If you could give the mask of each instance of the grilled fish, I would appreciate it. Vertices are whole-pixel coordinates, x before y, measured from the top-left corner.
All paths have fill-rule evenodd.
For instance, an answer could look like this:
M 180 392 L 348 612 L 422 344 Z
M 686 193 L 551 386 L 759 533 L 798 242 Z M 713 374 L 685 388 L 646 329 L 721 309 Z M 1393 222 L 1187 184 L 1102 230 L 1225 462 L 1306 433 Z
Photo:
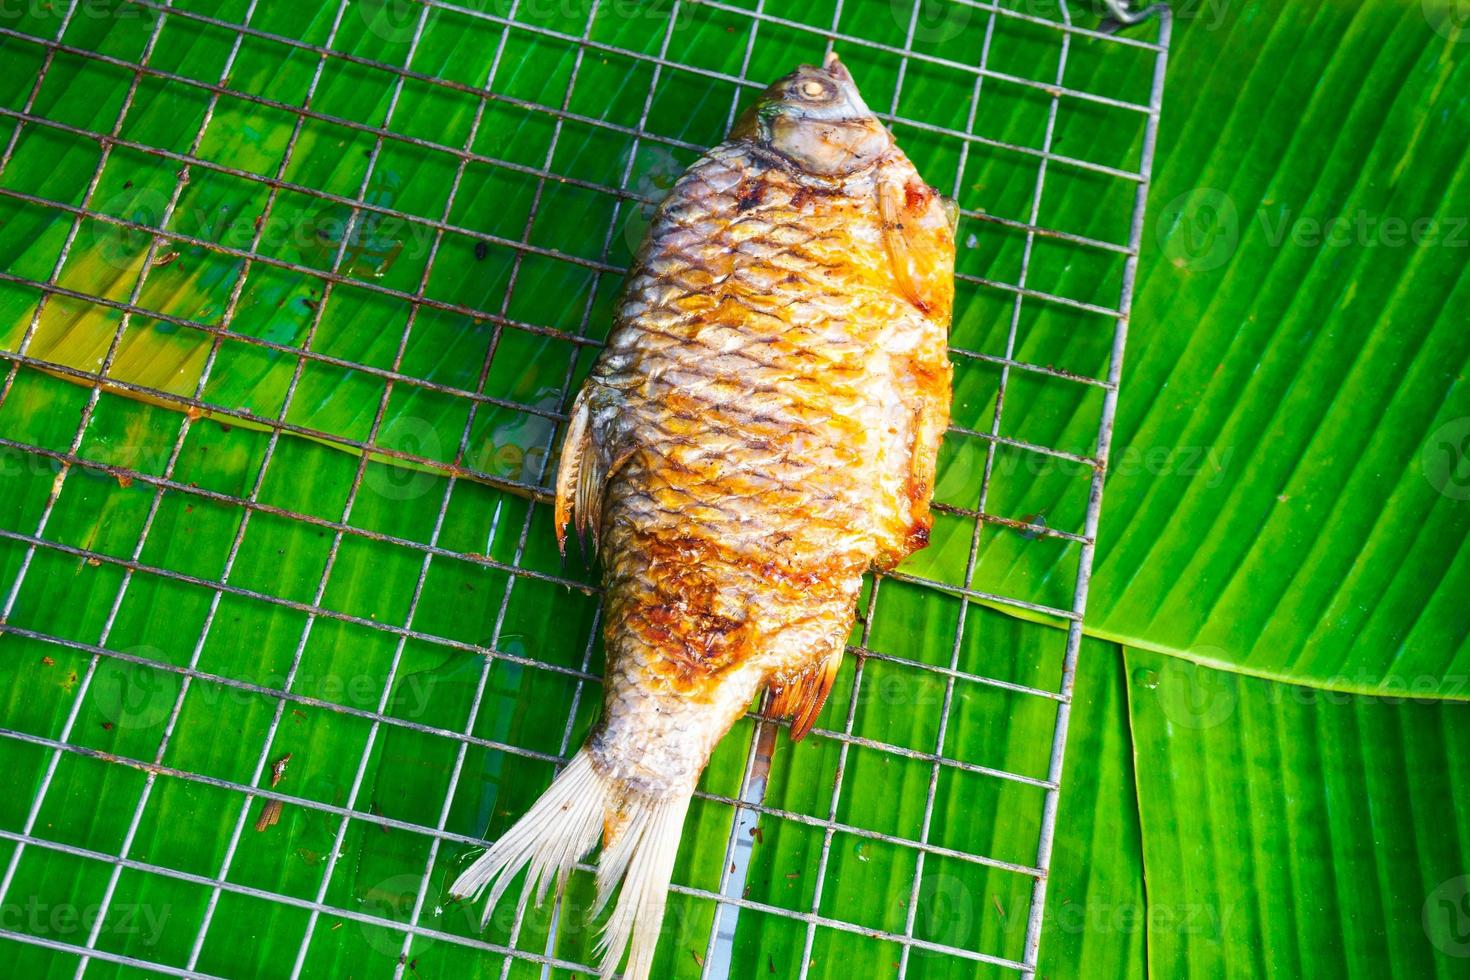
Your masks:
M 947 424 L 951 373 L 945 349 L 953 295 L 954 207 L 927 185 L 865 103 L 835 54 L 822 67 L 804 66 L 770 86 L 729 135 L 687 170 L 658 209 L 622 296 L 610 340 L 573 405 L 556 485 L 556 528 L 563 549 L 568 523 L 597 547 L 603 570 L 607 664 L 603 716 L 585 744 L 532 809 L 453 883 L 452 896 L 490 894 L 485 919 L 520 869 L 529 865 L 522 901 L 565 881 L 569 866 L 602 840 L 596 915 L 622 885 L 600 943 L 603 977 L 612 975 L 630 944 L 626 976 L 641 980 L 649 975 L 681 829 L 694 787 L 715 746 L 763 689 L 769 714 L 790 719 L 793 740 L 809 731 L 833 682 L 851 632 L 864 571 L 890 567 L 927 542 L 938 444 Z

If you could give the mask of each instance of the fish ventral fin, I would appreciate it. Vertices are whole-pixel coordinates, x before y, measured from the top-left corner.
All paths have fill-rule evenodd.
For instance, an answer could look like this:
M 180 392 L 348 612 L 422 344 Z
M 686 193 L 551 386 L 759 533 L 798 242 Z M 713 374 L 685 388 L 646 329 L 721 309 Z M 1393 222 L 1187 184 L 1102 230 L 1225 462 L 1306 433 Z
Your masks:
M 601 456 L 595 442 L 591 419 L 590 400 L 591 385 L 586 385 L 579 393 L 573 404 L 566 436 L 562 448 L 557 471 L 554 521 L 559 549 L 564 556 L 567 523 L 573 522 L 579 538 L 585 538 L 587 530 L 591 529 L 592 546 L 596 550 L 600 528 L 602 490 L 606 479 L 601 464 Z
M 841 664 L 845 648 L 841 645 L 788 681 L 783 683 L 774 678 L 767 685 L 765 712 L 775 717 L 791 719 L 790 738 L 799 742 L 812 728 L 830 692 Z
M 641 793 L 599 773 L 584 746 L 525 815 L 453 882 L 450 897 L 477 899 L 490 890 L 480 925 L 485 928 L 496 906 L 521 870 L 528 869 L 519 903 L 521 911 L 533 892 L 540 906 L 555 880 L 559 897 L 573 865 L 593 848 L 607 826 L 613 836 L 605 841 L 597 875 L 598 895 L 593 917 L 601 913 L 621 883 L 617 901 L 597 943 L 602 980 L 613 977 L 627 950 L 626 980 L 648 980 L 665 911 L 667 893 L 691 793 L 676 791 L 660 796 Z

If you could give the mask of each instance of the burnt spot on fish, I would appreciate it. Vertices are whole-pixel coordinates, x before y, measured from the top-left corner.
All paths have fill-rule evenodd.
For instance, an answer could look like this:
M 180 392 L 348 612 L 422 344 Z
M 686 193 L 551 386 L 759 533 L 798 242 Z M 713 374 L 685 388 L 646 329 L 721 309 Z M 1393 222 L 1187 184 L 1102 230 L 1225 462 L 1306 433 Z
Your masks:
M 841 196 L 841 191 L 831 187 L 799 183 L 793 192 L 791 200 L 791 209 L 796 210 L 803 210 L 810 204 L 816 202 L 819 206 L 822 201 L 836 198 Z
M 789 206 L 793 210 L 801 211 L 814 202 L 818 203 L 829 200 L 839 202 L 845 195 L 842 188 L 821 183 L 812 183 L 789 181 L 792 186 Z
M 705 609 L 694 608 L 682 598 L 676 601 L 650 604 L 640 611 L 646 635 L 664 653 L 666 673 L 681 683 L 681 687 L 722 671 L 733 663 L 742 651 L 746 623 Z
M 804 604 L 819 603 L 838 597 L 844 582 L 858 571 L 848 567 L 849 563 L 806 559 L 786 554 L 749 555 L 693 534 L 664 535 L 633 532 L 632 542 L 645 563 L 636 592 L 609 612 L 607 630 L 610 641 L 619 636 L 634 638 L 640 647 L 659 652 L 648 668 L 681 695 L 697 699 L 712 694 L 723 674 L 746 660 L 772 638 L 760 635 L 744 604 L 731 601 L 731 594 L 763 592 L 768 598 Z
M 931 528 L 929 519 L 927 519 L 912 526 L 907 537 L 906 545 L 911 551 L 917 551 L 927 546 L 930 540 Z
M 764 189 L 763 183 L 757 179 L 745 182 L 741 187 L 737 195 L 736 208 L 738 212 L 743 213 L 759 205 L 762 201 Z
M 746 655 L 751 639 L 748 621 L 736 618 L 720 605 L 719 547 L 691 535 L 634 534 L 638 549 L 646 562 L 645 584 L 624 608 L 620 626 L 638 638 L 646 648 L 659 651 L 657 662 L 648 665 L 679 693 L 694 696 L 713 689 L 715 680 Z M 609 617 L 609 635 L 614 635 L 613 617 Z
M 904 209 L 910 213 L 919 214 L 926 210 L 933 195 L 933 190 L 920 181 L 910 179 L 904 186 Z

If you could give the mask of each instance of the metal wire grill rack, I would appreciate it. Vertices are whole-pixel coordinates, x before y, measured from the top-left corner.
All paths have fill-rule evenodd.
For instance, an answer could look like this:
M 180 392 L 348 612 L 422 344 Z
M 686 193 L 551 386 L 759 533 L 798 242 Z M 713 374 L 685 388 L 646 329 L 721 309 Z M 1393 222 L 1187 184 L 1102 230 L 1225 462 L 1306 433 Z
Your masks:
M 0 903 L 17 888 L 27 853 L 63 854 L 102 870 L 101 904 L 81 934 L 59 938 L 0 923 L 0 938 L 74 957 L 78 977 L 95 961 L 177 976 L 210 975 L 200 964 L 225 902 L 250 899 L 300 912 L 305 926 L 280 974 L 302 975 L 326 919 L 358 923 L 393 937 L 383 971 L 404 977 L 429 941 L 502 956 L 501 977 L 528 965 L 582 974 L 596 972 L 557 953 L 555 924 L 540 948 L 521 948 L 522 917 L 517 914 L 505 943 L 433 923 L 431 882 L 446 847 L 459 853 L 480 840 L 451 828 L 451 814 L 471 750 L 559 764 L 570 752 L 576 719 L 594 701 L 596 620 L 578 642 L 581 663 L 549 663 L 507 641 L 506 619 L 514 590 L 532 582 L 593 594 L 587 579 L 525 560 L 534 520 L 544 520 L 547 474 L 532 466 L 513 476 L 476 463 L 477 414 L 503 410 L 539 420 L 542 459 L 552 448 L 584 354 L 596 351 L 597 300 L 624 270 L 612 257 L 627 219 L 657 193 L 637 180 L 641 147 L 695 155 L 702 145 L 649 125 L 663 91 L 690 78 L 724 87 L 727 123 L 764 78 L 750 77 L 763 44 L 807 45 L 789 60 L 812 60 L 825 44 L 892 66 L 891 97 L 868 97 L 900 136 L 952 146 L 952 174 L 924 174 L 963 205 L 961 234 L 1012 236 L 1021 256 L 1012 273 L 962 266 L 958 300 L 1000 304 L 1001 346 L 954 346 L 955 363 L 983 366 L 996 379 L 987 424 L 950 433 L 982 446 L 977 498 L 939 501 L 939 512 L 967 531 L 958 574 L 895 572 L 873 582 L 850 686 L 811 737 L 836 749 L 831 792 L 811 814 L 767 802 L 776 725 L 754 718 L 737 791 L 700 791 L 730 827 L 716 885 L 674 890 L 713 909 L 699 975 L 742 973 L 733 951 L 741 917 L 775 917 L 801 932 L 800 976 L 808 976 L 820 935 L 835 932 L 893 946 L 898 976 L 919 975 L 913 956 L 933 954 L 1029 976 L 1037 969 L 1073 684 L 1152 163 L 1170 29 L 1169 11 L 1126 35 L 1082 24 L 1066 2 L 843 3 L 821 10 L 690 0 L 660 8 L 653 45 L 628 47 L 596 31 L 609 0 L 576 6 L 580 34 L 527 18 L 519 0 L 501 7 L 433 0 L 327 0 L 333 18 L 323 37 L 303 40 L 259 25 L 268 3 L 250 0 L 235 15 L 178 0 L 130 0 L 149 26 L 140 50 L 122 53 L 72 40 L 87 3 L 59 2 L 54 34 L 43 36 L 0 22 L 0 43 L 32 54 L 39 66 L 17 105 L 1 105 L 0 202 L 49 214 L 66 229 L 49 270 L 0 269 L 0 284 L 34 298 L 24 329 L 1 351 L 0 415 L 29 377 L 63 378 L 87 394 L 65 445 L 43 445 L 0 427 L 0 448 L 54 475 L 27 526 L 6 515 L 0 539 L 18 558 L 0 592 L 0 632 L 80 657 L 70 709 L 54 732 L 5 720 L 0 741 L 32 747 L 43 761 L 14 828 L 4 825 Z M 1030 892 L 1019 951 L 974 948 L 924 937 L 917 921 L 927 862 L 955 861 L 1019 878 Z M 958 772 L 1030 788 L 1041 800 L 1032 860 L 1011 860 L 936 836 L 936 794 L 943 774 Z M 991 688 L 1052 711 L 1045 772 L 1032 775 L 969 760 L 946 744 L 957 683 Z M 269 717 L 248 775 L 232 779 L 170 761 L 190 691 L 208 686 L 263 700 Z M 87 694 L 111 662 L 166 673 L 175 683 L 151 756 L 104 751 L 78 735 Z M 330 849 L 309 889 L 275 889 L 231 878 L 253 814 L 273 804 L 311 811 L 330 826 Z M 171 959 L 107 947 L 102 930 L 126 874 L 192 884 L 207 895 L 188 942 Z M 325 801 L 275 787 L 273 746 L 284 720 L 305 708 L 365 731 L 344 797 Z M 962 663 L 961 645 L 978 604 L 1060 622 L 1057 684 L 1045 687 L 971 671 Z M 511 664 L 560 676 L 576 690 L 554 752 L 488 736 L 477 723 L 494 665 Z M 214 790 L 230 802 L 229 833 L 211 868 L 133 853 L 151 798 L 173 781 Z M 415 834 L 424 844 L 405 914 L 393 918 L 347 906 L 334 884 L 338 858 L 362 826 Z M 824 900 L 837 835 L 888 845 L 911 857 L 900 928 L 847 920 Z M 393 732 L 410 732 L 452 747 L 443 801 L 431 822 L 378 813 L 365 786 L 375 748 Z M 111 851 L 48 833 L 48 802 L 59 768 L 78 757 L 143 773 L 136 799 L 102 800 L 122 828 Z M 854 730 L 867 665 L 932 676 L 944 689 L 933 746 L 893 745 Z M 927 769 L 927 794 L 917 830 L 897 833 L 862 826 L 839 807 L 851 753 L 877 752 Z M 209 596 L 201 628 L 177 662 L 110 644 L 130 590 L 137 581 L 165 580 Z M 392 645 L 379 688 L 357 705 L 304 692 L 296 684 L 314 629 L 336 624 L 373 632 Z M 1086 473 L 1085 520 L 1072 530 L 990 506 L 1002 452 L 1073 465 Z M 234 603 L 296 615 L 300 631 L 279 678 L 243 679 L 206 670 L 204 651 Z M 45 562 L 56 557 L 113 570 L 116 585 L 94 638 L 16 620 Z M 477 671 L 467 721 L 402 718 L 390 696 L 407 647 L 418 643 L 474 657 Z M 985 527 L 1067 547 L 1075 563 L 1064 602 L 976 584 Z M 321 572 L 302 594 L 230 580 L 253 522 L 283 521 L 327 536 Z M 302 439 L 359 451 L 341 510 L 325 514 L 262 499 L 274 458 Z M 947 664 L 873 646 L 883 586 L 890 582 L 954 597 L 957 611 Z M 363 543 L 390 545 L 411 555 L 413 585 L 396 623 L 334 605 L 329 588 L 338 558 Z M 135 539 L 117 551 L 49 533 L 67 510 L 67 484 L 100 473 L 149 496 Z M 504 575 L 489 635 L 470 641 L 415 622 L 436 564 L 460 561 Z M 176 499 L 231 508 L 239 517 L 219 574 L 206 576 L 149 555 L 158 515 Z M 806 827 L 821 839 L 812 893 L 794 909 L 745 895 L 756 828 Z M 434 472 L 438 506 L 422 539 L 356 524 L 353 514 L 371 467 L 381 463 Z M 1087 390 L 1089 446 L 1052 446 L 1006 429 L 1002 413 L 1018 376 Z M 177 410 L 161 466 L 122 465 L 93 453 L 89 435 L 103 401 L 120 395 Z M 240 493 L 199 484 L 178 471 L 187 444 L 203 417 L 264 432 L 259 465 Z M 193 174 L 240 180 L 265 195 L 249 239 L 232 244 L 175 224 Z M 471 318 L 493 331 L 472 384 L 442 381 L 407 364 L 416 325 L 434 315 Z M 110 129 L 100 130 L 38 110 L 57 62 L 103 67 L 129 80 Z M 216 314 L 160 309 L 148 285 L 179 248 L 201 250 L 239 268 Z M 185 388 L 148 384 L 118 368 L 127 337 L 145 323 L 190 333 L 208 353 Z M 87 186 L 53 197 L 6 180 L 18 148 L 39 133 L 99 148 Z M 322 340 L 336 292 L 351 290 L 404 313 L 387 362 L 342 354 Z M 550 401 L 530 404 L 486 390 L 508 337 L 551 337 L 568 350 Z M 1107 337 L 1100 371 L 1069 370 L 1020 355 L 1034 307 L 1075 315 Z M 203 149 L 226 104 L 285 114 L 290 135 L 264 169 L 214 159 Z M 347 209 L 348 220 L 319 265 L 281 256 L 265 246 L 272 210 L 291 198 Z M 490 538 L 511 541 L 508 557 L 445 539 L 457 488 L 468 482 L 533 500 L 514 529 L 491 524 Z M 333 432 L 292 409 L 316 369 L 350 372 L 382 385 L 366 426 Z M 236 344 L 290 361 L 290 377 L 280 405 L 268 414 L 211 397 L 211 382 Z M 371 146 L 355 187 L 316 187 L 293 180 L 293 156 L 307 127 L 329 123 Z M 178 174 L 154 222 L 112 212 L 96 199 L 114 153 L 162 161 Z M 467 224 L 455 204 L 467 174 L 479 167 L 535 186 L 518 234 L 493 234 Z M 233 329 L 251 301 L 251 280 L 280 273 L 316 285 L 304 334 L 285 339 Z M 1061 171 L 1122 189 L 1125 220 L 1114 237 L 1049 221 L 1045 191 Z M 464 406 L 457 444 L 445 457 L 385 438 L 399 390 Z M 512 255 L 499 303 L 465 302 L 439 289 L 435 262 L 457 240 Z M 415 285 L 391 285 L 358 271 L 361 228 L 385 220 L 418 230 L 429 244 Z M 447 192 L 437 208 L 397 206 L 370 191 L 387 147 L 447 160 Z M 575 323 L 541 321 L 517 311 L 516 287 L 530 262 L 569 266 L 588 276 Z M 48 305 L 97 310 L 116 325 L 93 363 L 80 366 L 36 352 Z M 128 125 L 142 85 L 183 87 L 206 101 L 200 123 L 183 143 L 154 142 Z M 146 242 L 125 290 L 92 288 L 70 275 L 95 227 Z M 632 122 L 580 112 L 575 98 L 587 64 L 607 58 L 639 69 Z M 371 73 L 389 84 L 384 116 L 374 123 L 339 117 L 313 101 L 326 72 L 342 67 Z M 314 66 L 297 102 L 232 88 L 237 60 L 243 50 L 272 50 Z M 154 65 L 166 25 L 181 23 L 229 37 L 228 53 L 211 80 Z M 474 84 L 416 58 L 431 24 L 447 19 L 483 37 L 489 65 Z M 475 100 L 469 128 L 455 140 L 413 134 L 397 118 L 405 92 L 426 89 Z M 538 243 L 533 234 L 545 198 L 568 185 L 611 205 L 587 223 L 579 250 Z M 482 141 L 488 113 L 504 106 L 544 120 L 551 130 L 539 163 L 497 157 Z M 571 70 L 538 100 L 511 93 L 499 83 L 523 40 L 571 53 Z M 557 146 L 571 128 L 626 140 L 615 182 L 589 178 L 567 168 Z M 1080 106 L 1130 130 L 1131 160 L 1092 159 L 1085 139 L 1057 146 L 1068 108 Z M 905 82 L 927 69 L 965 80 L 952 97 L 966 109 L 963 127 L 927 121 L 908 110 Z M 965 177 L 983 156 L 1026 169 L 1024 207 L 1012 215 L 991 208 Z M 993 86 L 1034 100 L 1035 140 L 1004 139 L 976 128 Z M 685 62 L 681 24 L 699 16 L 719 17 L 738 56 L 736 71 Z M 1031 277 L 1037 249 L 1108 263 L 1114 277 L 1081 290 Z M 1093 60 L 1127 52 L 1145 69 L 1133 97 L 1091 89 L 1095 75 L 1068 70 L 1079 47 Z M 402 60 L 393 63 L 338 43 L 355 18 L 381 25 L 387 15 Z M 1053 51 L 1039 78 L 994 62 L 1016 31 Z M 898 43 L 865 32 L 861 11 L 893 21 Z M 963 60 L 931 43 L 963 41 Z

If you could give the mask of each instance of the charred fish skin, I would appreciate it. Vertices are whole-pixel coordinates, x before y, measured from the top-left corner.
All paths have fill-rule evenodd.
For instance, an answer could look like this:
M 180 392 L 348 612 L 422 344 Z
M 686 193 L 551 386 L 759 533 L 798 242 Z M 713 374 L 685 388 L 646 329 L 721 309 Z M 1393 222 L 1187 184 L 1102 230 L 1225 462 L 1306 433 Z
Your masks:
M 794 739 L 809 730 L 830 688 L 854 622 L 864 571 L 890 567 L 927 542 L 937 451 L 948 417 L 951 372 L 945 347 L 953 297 L 953 214 L 868 110 L 845 68 L 832 56 L 823 67 L 804 66 L 771 86 L 723 142 L 690 167 L 660 206 L 626 284 L 609 341 L 573 406 L 557 479 L 557 534 L 570 523 L 595 541 L 603 569 L 606 664 L 603 717 L 582 750 L 530 813 L 453 885 L 452 894 L 477 894 L 493 881 L 491 907 L 521 866 L 531 864 L 526 890 L 541 893 L 601 837 L 600 903 L 622 882 L 621 896 L 604 933 L 603 973 L 610 976 L 631 941 L 627 976 L 647 977 L 684 814 L 710 752 L 763 688 L 772 714 L 791 717 Z
M 927 541 L 934 456 L 949 400 L 945 329 L 893 286 L 882 215 L 873 205 L 880 183 L 905 183 L 901 158 L 840 181 L 820 185 L 783 170 L 750 145 L 724 145 L 690 169 L 658 216 L 605 354 L 589 380 L 586 407 L 609 476 L 601 513 L 609 680 L 606 724 L 592 746 L 601 765 L 627 779 L 650 764 L 646 735 L 667 727 L 685 742 L 662 776 L 696 780 L 712 748 L 768 678 L 789 683 L 842 651 L 852 626 L 863 572 L 875 564 L 888 566 Z

